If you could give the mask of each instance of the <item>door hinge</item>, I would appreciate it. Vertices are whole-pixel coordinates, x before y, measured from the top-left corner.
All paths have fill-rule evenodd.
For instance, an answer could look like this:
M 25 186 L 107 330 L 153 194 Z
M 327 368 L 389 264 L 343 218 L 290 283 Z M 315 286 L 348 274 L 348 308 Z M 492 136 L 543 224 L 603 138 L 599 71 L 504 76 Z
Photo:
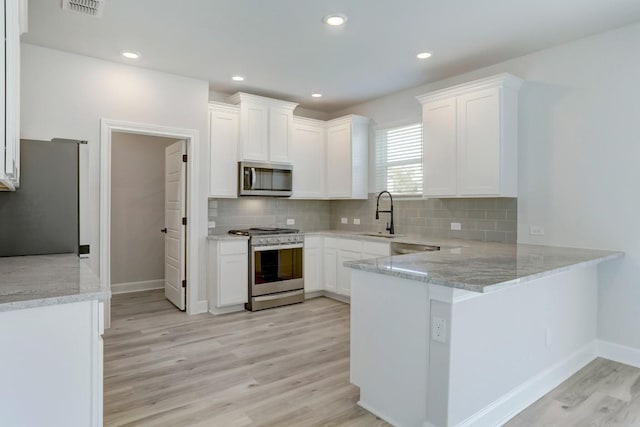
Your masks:
M 186 288 L 187 284 L 186 280 L 182 280 L 182 288 Z
M 183 154 L 182 157 L 182 161 L 186 163 L 188 158 L 187 154 Z
M 182 219 L 182 225 L 187 225 L 187 219 L 188 218 L 184 217 Z

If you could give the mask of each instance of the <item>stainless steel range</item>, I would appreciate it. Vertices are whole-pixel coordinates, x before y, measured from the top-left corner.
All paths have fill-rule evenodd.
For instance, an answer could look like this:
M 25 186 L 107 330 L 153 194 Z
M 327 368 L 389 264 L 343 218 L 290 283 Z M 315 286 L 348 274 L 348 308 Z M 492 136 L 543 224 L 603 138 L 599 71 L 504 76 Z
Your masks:
M 296 229 L 260 227 L 240 230 L 230 230 L 229 234 L 249 236 L 249 301 L 245 306 L 247 310 L 255 311 L 285 305 L 304 302 L 303 255 L 303 248 L 304 236 Z

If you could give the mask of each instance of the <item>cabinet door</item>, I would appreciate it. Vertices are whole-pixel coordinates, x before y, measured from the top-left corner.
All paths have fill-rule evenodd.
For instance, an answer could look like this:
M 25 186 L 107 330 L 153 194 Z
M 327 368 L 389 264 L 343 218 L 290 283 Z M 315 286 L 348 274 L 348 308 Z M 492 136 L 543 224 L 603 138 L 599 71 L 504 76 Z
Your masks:
M 480 195 L 500 195 L 500 160 L 501 152 L 500 129 L 500 88 L 493 88 L 459 96 L 457 100 L 458 106 L 458 125 L 457 134 L 458 142 L 459 194 L 463 196 Z
M 337 285 L 338 279 L 337 275 L 338 271 L 337 269 L 338 261 L 338 252 L 337 247 L 333 246 L 328 246 L 327 244 L 330 239 L 325 239 L 324 258 L 323 260 L 324 264 L 324 286 L 327 291 L 337 292 Z
M 358 252 L 347 250 L 339 250 L 338 259 L 338 286 L 337 293 L 342 294 L 340 295 L 350 296 L 350 285 L 351 273 L 352 269 L 344 266 L 344 263 L 350 261 L 356 261 L 362 259 L 360 250 Z
M 209 195 L 212 197 L 219 197 L 236 198 L 238 190 L 238 161 L 237 157 L 239 133 L 239 113 L 232 111 L 212 108 L 210 111 L 210 178 Z
M 423 196 L 455 196 L 457 192 L 457 159 L 456 136 L 456 98 L 452 98 L 444 100 L 423 104 L 423 173 L 424 179 Z
M 362 259 L 368 259 L 372 258 L 385 257 L 390 255 L 390 243 L 372 242 L 363 242 Z
M 351 197 L 352 187 L 352 164 L 351 141 L 351 125 L 347 123 L 329 127 L 327 131 L 327 195 L 331 198 L 347 198 Z
M 323 278 L 323 258 L 322 237 L 305 237 L 304 256 L 304 286 L 306 292 L 310 292 L 322 290 L 324 289 Z
M 299 198 L 320 199 L 324 197 L 325 158 L 325 131 L 324 126 L 311 124 L 306 122 L 300 124 L 294 120 L 293 135 L 291 147 L 293 170 L 293 198 Z
M 293 117 L 292 110 L 284 108 L 271 107 L 269 111 L 269 161 L 287 163 L 291 162 L 290 155 L 290 143 L 292 131 L 292 123 Z
M 217 286 L 218 298 L 218 307 L 241 304 L 248 302 L 248 258 L 246 253 L 236 254 L 224 254 L 220 253 L 218 261 L 219 263 L 219 273 Z
M 260 103 L 247 101 L 241 103 L 240 133 L 241 145 L 241 154 L 242 160 L 253 161 L 268 161 L 268 136 L 269 114 L 269 107 Z

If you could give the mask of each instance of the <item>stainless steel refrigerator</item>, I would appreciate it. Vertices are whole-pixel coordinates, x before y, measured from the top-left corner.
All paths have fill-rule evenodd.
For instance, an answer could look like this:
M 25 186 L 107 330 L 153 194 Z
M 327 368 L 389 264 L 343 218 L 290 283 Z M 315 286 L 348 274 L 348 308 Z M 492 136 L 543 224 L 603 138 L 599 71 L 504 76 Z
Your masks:
M 21 140 L 21 158 L 20 187 L 14 192 L 0 192 L 0 256 L 11 256 L 65 253 L 79 253 L 79 141 L 73 140 L 55 139 L 51 141 Z

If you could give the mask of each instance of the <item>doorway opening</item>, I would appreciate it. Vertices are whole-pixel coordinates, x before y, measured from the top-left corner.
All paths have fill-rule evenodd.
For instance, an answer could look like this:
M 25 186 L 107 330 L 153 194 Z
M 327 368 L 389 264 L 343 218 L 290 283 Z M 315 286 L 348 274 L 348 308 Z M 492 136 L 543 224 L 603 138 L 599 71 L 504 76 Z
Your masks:
M 166 296 L 179 308 L 193 314 L 206 311 L 206 299 L 201 301 L 198 294 L 198 236 L 200 232 L 199 219 L 198 177 L 200 173 L 198 162 L 189 162 L 190 159 L 198 159 L 200 150 L 198 131 L 194 130 L 101 119 L 100 172 L 100 206 L 99 275 L 102 282 L 112 290 L 119 291 L 119 287 L 112 288 L 113 284 L 119 285 L 112 280 L 112 174 L 117 166 L 113 164 L 113 140 L 120 138 L 120 134 L 132 136 L 158 137 L 174 141 L 164 150 L 163 157 L 170 170 L 166 174 L 163 167 L 165 194 L 169 196 L 163 210 L 165 218 L 165 227 L 161 227 L 158 231 L 167 228 L 164 253 L 175 261 L 164 275 Z M 105 327 L 110 327 L 110 304 L 108 300 L 105 305 Z M 154 286 L 151 284 L 138 284 L 136 286 Z M 135 282 L 122 282 L 130 285 Z
M 182 161 L 186 150 L 185 140 L 113 131 L 111 139 L 111 265 L 110 273 L 112 294 L 165 288 L 167 298 L 182 311 L 186 308 L 185 291 L 181 284 L 186 280 L 186 235 L 182 223 L 186 210 L 186 163 Z

